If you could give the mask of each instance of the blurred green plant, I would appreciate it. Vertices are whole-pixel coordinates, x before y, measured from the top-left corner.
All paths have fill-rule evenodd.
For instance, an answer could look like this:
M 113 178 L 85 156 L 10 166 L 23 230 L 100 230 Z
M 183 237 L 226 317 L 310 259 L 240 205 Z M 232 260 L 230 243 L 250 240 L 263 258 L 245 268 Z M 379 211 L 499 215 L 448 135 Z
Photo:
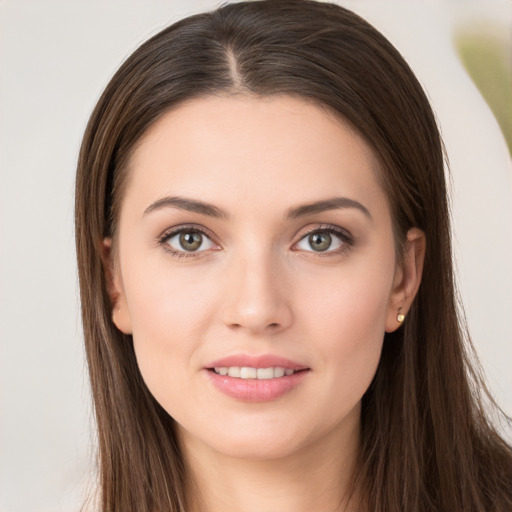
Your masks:
M 480 22 L 459 28 L 454 35 L 454 42 L 462 62 L 468 73 L 488 104 L 499 124 L 504 135 L 511 155 L 512 155 L 512 34 L 501 26 L 488 23 Z

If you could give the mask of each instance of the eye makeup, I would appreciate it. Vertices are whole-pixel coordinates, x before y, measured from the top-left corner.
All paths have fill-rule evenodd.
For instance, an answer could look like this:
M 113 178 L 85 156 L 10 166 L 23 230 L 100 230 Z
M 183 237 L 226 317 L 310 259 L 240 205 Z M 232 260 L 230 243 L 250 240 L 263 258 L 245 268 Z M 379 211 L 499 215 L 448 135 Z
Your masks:
M 221 249 L 215 242 L 210 232 L 200 225 L 182 225 L 167 230 L 159 236 L 157 241 L 160 246 L 173 257 L 180 258 L 194 258 L 201 257 L 203 253 L 213 250 L 217 251 Z M 354 245 L 354 237 L 345 229 L 332 225 L 325 224 L 312 228 L 301 234 L 299 240 L 292 245 L 291 250 L 297 252 L 301 251 L 308 252 L 320 257 L 334 256 L 344 253 Z

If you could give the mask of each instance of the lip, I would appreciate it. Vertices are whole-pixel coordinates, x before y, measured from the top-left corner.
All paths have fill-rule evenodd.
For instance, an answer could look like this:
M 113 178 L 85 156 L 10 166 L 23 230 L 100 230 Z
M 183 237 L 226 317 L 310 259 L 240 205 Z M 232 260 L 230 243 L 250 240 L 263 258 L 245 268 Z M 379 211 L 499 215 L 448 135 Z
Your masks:
M 247 367 L 258 368 L 281 367 L 288 369 L 292 369 L 296 371 L 308 369 L 306 365 L 301 364 L 280 356 L 269 354 L 256 355 L 244 354 L 235 354 L 212 362 L 205 366 L 206 369 L 212 369 L 216 367 Z
M 269 354 L 257 355 L 238 354 L 226 357 L 209 363 L 204 369 L 206 376 L 216 389 L 227 396 L 243 402 L 270 402 L 276 400 L 294 390 L 306 377 L 311 372 L 307 366 L 279 356 Z M 212 370 L 216 367 L 246 367 L 259 368 L 280 367 L 298 372 L 291 375 L 277 378 L 261 380 L 255 379 L 242 379 L 219 375 Z

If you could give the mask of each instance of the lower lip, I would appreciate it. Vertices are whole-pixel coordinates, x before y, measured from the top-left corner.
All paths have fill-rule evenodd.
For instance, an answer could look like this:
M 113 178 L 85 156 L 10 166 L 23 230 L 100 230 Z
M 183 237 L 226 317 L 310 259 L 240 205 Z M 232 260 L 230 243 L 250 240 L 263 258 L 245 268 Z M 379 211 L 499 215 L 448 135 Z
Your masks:
M 288 376 L 270 379 L 243 379 L 220 375 L 211 370 L 206 370 L 208 377 L 217 389 L 226 395 L 241 401 L 250 402 L 267 402 L 275 400 L 290 392 L 294 389 L 302 382 L 309 372 L 309 370 L 303 370 Z

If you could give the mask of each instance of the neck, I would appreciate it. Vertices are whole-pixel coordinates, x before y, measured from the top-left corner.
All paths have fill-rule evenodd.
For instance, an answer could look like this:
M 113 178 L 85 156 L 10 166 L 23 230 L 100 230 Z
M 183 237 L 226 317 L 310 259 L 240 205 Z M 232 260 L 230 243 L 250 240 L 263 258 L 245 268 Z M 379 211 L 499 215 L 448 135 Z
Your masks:
M 351 430 L 350 435 L 346 435 L 340 440 L 340 432 L 333 432 L 323 437 L 320 441 L 301 448 L 292 454 L 272 459 L 242 459 L 223 454 L 182 433 L 180 437 L 191 480 L 188 491 L 189 501 L 189 512 L 260 512 L 261 510 L 287 512 L 309 512 L 313 510 L 321 510 L 325 512 L 352 512 L 356 509 L 349 503 L 357 503 L 355 494 L 351 497 L 351 485 L 357 459 L 359 443 L 359 421 Z

